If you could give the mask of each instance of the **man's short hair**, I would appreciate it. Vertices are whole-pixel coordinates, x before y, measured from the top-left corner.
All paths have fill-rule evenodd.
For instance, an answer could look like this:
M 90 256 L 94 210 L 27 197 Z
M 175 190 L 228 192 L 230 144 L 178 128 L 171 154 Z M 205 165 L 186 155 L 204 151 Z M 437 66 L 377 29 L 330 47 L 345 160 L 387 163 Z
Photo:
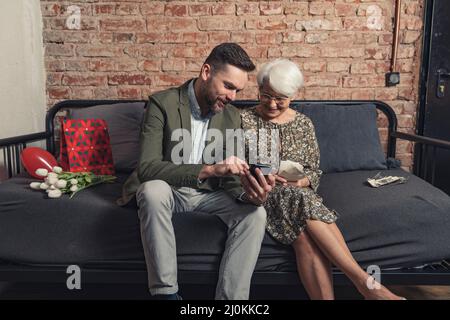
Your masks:
M 254 64 L 248 55 L 242 47 L 235 43 L 222 43 L 214 48 L 206 59 L 204 63 L 210 65 L 214 71 L 221 70 L 226 64 L 232 65 L 238 68 L 247 72 L 251 72 L 256 68 Z

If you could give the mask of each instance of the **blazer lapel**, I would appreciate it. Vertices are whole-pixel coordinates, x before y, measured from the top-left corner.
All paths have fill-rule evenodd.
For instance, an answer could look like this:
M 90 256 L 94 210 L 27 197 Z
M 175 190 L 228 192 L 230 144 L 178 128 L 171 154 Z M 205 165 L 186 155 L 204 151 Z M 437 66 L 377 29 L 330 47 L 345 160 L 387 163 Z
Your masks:
M 191 132 L 191 114 L 189 102 L 188 90 L 188 86 L 190 82 L 192 79 L 184 83 L 180 88 L 180 93 L 179 97 L 180 101 L 178 108 L 179 114 L 180 116 L 181 128 L 186 129 L 190 132 Z
M 217 113 L 219 114 L 216 114 L 211 118 L 209 122 L 208 129 L 219 129 L 220 131 L 221 127 L 222 117 L 222 113 Z

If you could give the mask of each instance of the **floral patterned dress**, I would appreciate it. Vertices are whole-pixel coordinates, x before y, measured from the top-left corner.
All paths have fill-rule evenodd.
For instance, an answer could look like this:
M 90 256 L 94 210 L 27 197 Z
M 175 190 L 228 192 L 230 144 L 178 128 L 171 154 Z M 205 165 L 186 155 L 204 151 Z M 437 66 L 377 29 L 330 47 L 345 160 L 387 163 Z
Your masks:
M 310 119 L 297 111 L 294 120 L 283 124 L 278 124 L 263 120 L 257 113 L 255 107 L 241 111 L 242 126 L 243 130 L 257 131 L 264 128 L 269 136 L 271 131 L 277 128 L 279 137 L 279 160 L 290 160 L 303 164 L 305 176 L 310 180 L 310 187 L 284 186 L 277 184 L 270 194 L 264 205 L 267 212 L 267 230 L 271 236 L 281 243 L 288 245 L 295 241 L 306 226 L 306 219 L 319 220 L 328 223 L 334 223 L 339 215 L 333 210 L 328 209 L 323 203 L 321 198 L 317 193 L 320 177 L 322 173 L 319 169 L 319 150 L 315 135 L 314 127 Z M 246 151 L 247 161 L 251 147 L 246 139 Z M 262 146 L 258 139 L 257 147 L 263 149 L 270 150 L 271 146 Z M 262 142 L 270 145 L 269 138 Z

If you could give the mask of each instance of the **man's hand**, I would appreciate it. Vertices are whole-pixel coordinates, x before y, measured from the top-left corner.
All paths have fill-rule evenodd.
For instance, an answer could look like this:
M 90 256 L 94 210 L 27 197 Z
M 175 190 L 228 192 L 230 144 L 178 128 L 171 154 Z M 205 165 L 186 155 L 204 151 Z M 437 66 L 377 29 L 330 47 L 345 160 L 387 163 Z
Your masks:
M 241 184 L 246 194 L 246 198 L 252 203 L 256 205 L 261 205 L 267 200 L 269 193 L 275 185 L 275 178 L 273 175 L 269 175 L 266 177 L 262 174 L 261 170 L 257 168 L 256 171 L 258 179 L 253 176 L 248 169 L 240 175 Z
M 244 171 L 249 169 L 248 164 L 243 160 L 235 156 L 232 156 L 216 164 L 212 165 L 205 165 L 200 172 L 198 178 L 201 180 L 211 177 L 221 177 L 235 175 L 241 175 Z

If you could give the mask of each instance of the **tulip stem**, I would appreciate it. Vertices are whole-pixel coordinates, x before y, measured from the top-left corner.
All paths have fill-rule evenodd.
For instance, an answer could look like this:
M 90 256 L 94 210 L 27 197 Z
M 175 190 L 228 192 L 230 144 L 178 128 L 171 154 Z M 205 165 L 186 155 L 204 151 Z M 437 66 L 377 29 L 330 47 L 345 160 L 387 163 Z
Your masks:
M 88 184 L 82 187 L 81 187 L 75 191 L 70 195 L 70 199 L 72 199 L 73 196 L 80 191 L 95 185 L 103 183 L 111 183 L 117 178 L 113 176 L 106 176 L 108 177 L 100 178 L 96 181 Z

